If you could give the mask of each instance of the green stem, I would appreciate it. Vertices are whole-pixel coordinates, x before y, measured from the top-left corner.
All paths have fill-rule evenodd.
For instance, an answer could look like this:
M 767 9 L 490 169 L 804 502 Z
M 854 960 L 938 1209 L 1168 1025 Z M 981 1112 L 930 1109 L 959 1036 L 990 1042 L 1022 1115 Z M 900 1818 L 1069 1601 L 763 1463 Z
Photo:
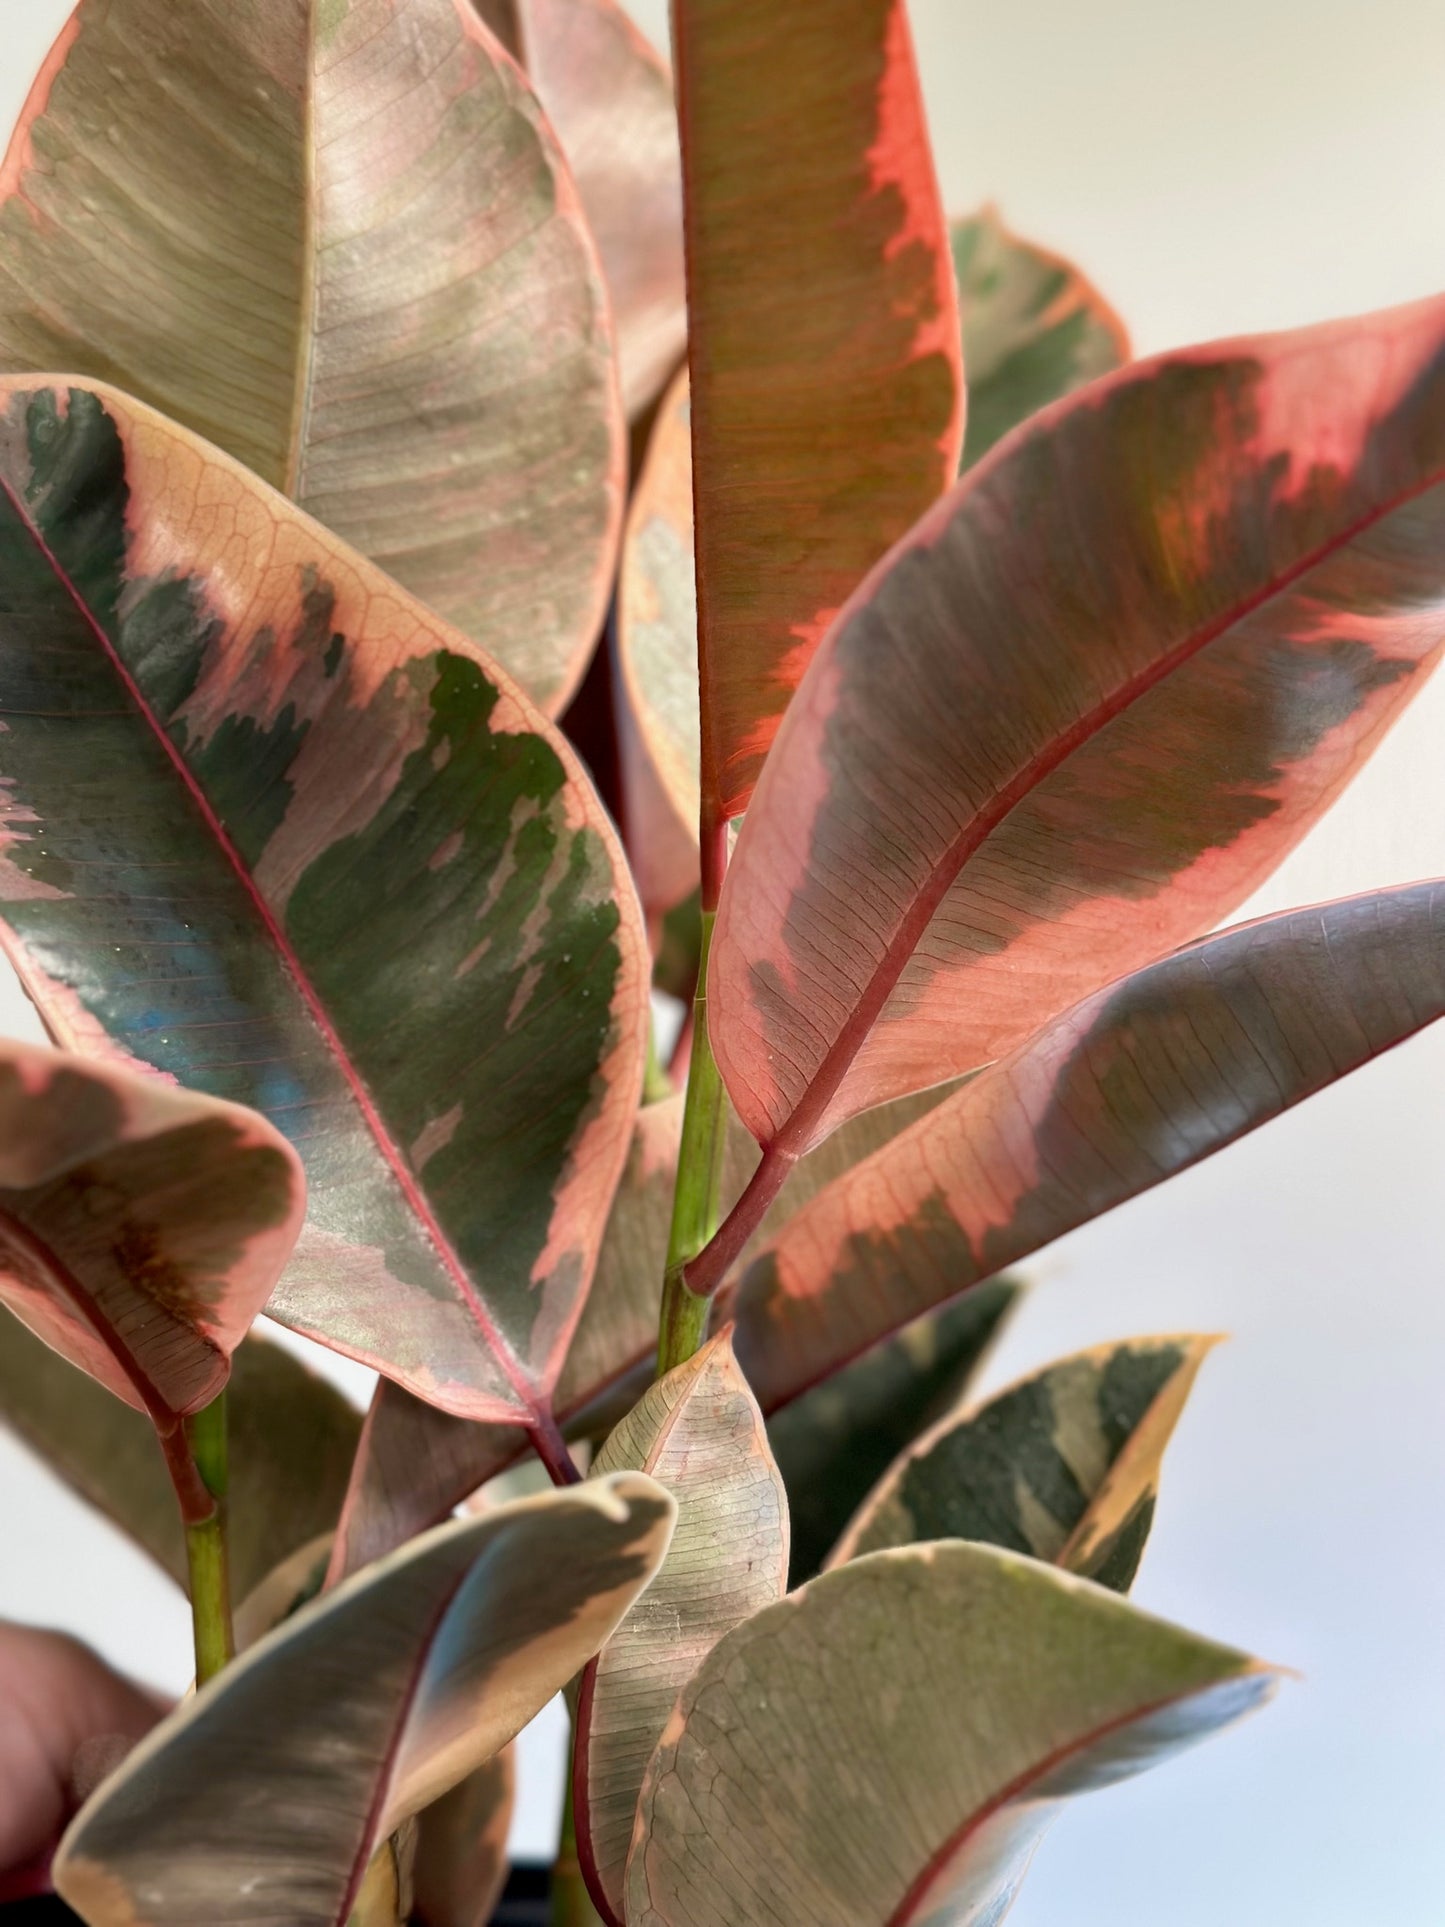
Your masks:
M 658 1054 L 655 1032 L 649 1027 L 644 1075 L 643 1102 L 648 1105 L 664 1101 L 674 1096 L 673 1084 Z
M 185 1528 L 194 1636 L 197 1686 L 203 1685 L 223 1669 L 235 1654 L 229 1584 L 227 1528 L 227 1453 L 226 1400 L 224 1391 L 217 1399 L 184 1422 L 185 1442 L 197 1473 L 212 1503 L 207 1516 L 186 1519 Z
M 701 1344 L 708 1320 L 709 1301 L 689 1290 L 684 1274 L 687 1265 L 708 1245 L 719 1227 L 728 1102 L 709 1040 L 706 998 L 707 964 L 716 912 L 704 909 L 698 984 L 694 1002 L 694 1022 L 659 1331 L 658 1376 L 690 1358 Z

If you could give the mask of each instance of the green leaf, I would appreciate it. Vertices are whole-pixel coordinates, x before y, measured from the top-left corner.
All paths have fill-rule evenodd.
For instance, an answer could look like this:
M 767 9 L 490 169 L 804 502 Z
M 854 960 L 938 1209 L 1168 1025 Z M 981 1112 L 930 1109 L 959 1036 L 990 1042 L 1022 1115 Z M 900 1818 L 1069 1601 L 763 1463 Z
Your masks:
M 1276 1678 L 1255 1661 L 1148 1617 L 1102 1589 L 994 1548 L 948 1542 L 872 1555 L 817 1579 L 722 1639 L 687 1687 L 648 1773 L 628 1872 L 627 1927 L 966 1927 L 1000 1921 L 1057 1803 L 1141 1770 L 1260 1704 Z
M 1184 949 L 1085 1001 L 977 1078 L 794 1215 L 724 1297 L 739 1323 L 739 1353 L 765 1410 L 782 1402 L 924 1311 L 1220 1149 L 1445 1015 L 1445 882 L 1420 884 L 1250 922 Z
M 736 1109 L 778 1167 L 864 1107 L 995 1060 L 1072 1003 L 1212 927 L 1251 893 L 1331 803 L 1435 665 L 1445 634 L 1445 299 L 1352 321 L 1175 353 L 1131 365 L 1046 411 L 970 472 L 860 588 L 831 629 L 790 709 L 732 856 L 711 951 L 709 1002 L 714 1047 Z M 694 1266 L 695 1290 L 715 1282 Z
M 903 1453 L 859 1509 L 829 1560 L 831 1566 L 886 1548 L 945 1538 L 981 1541 L 1031 1555 L 1124 1594 L 1132 1587 L 1155 1510 L 1162 1457 L 1213 1337 L 1182 1336 L 1103 1345 L 1053 1364 L 972 1409 L 947 1415 Z
M 778 1410 L 768 1424 L 769 1441 L 785 1481 L 791 1514 L 790 1586 L 796 1587 L 815 1575 L 859 1505 L 890 1466 L 920 1432 L 961 1398 L 1012 1312 L 1021 1287 L 1016 1280 L 998 1278 L 927 1316 Z
M 991 206 L 972 217 L 950 223 L 950 240 L 959 301 L 968 384 L 968 422 L 961 469 L 974 465 L 997 441 L 1044 406 L 1129 361 L 1129 339 L 1121 320 L 1073 264 L 1010 232 Z
M 514 1799 L 513 1749 L 507 1747 L 419 1815 L 413 1874 L 415 1927 L 486 1927 L 507 1878 L 507 1841 Z
M 640 1109 L 627 1164 L 607 1227 L 594 1283 L 564 1364 L 555 1397 L 556 1410 L 573 1431 L 600 1438 L 645 1391 L 656 1355 L 657 1317 L 681 1127 L 682 1099 L 677 1097 Z M 526 1447 L 514 1428 L 466 1423 L 417 1400 L 393 1383 L 379 1384 L 363 1433 L 333 1559 L 333 1577 L 353 1571 L 448 1515 L 464 1498 L 517 1459 Z M 788 1190 L 765 1222 L 764 1232 L 782 1223 L 810 1197 L 945 1098 L 942 1089 L 881 1108 L 851 1123 L 801 1163 Z M 757 1162 L 756 1146 L 734 1120 L 730 1120 L 725 1185 L 729 1199 L 741 1191 Z M 867 1484 L 852 1491 L 836 1521 L 839 1530 Z M 891 1451 L 877 1464 L 873 1477 L 885 1467 Z
M 548 1494 L 444 1526 L 296 1614 L 178 1708 L 99 1791 L 73 1823 L 55 1860 L 56 1887 L 93 1927 L 227 1926 L 267 1918 L 309 1927 L 346 1922 L 374 1852 L 399 1826 L 493 1757 L 600 1646 L 655 1571 L 670 1539 L 676 1507 L 651 1480 L 628 1474 L 605 1483 Z
M 58 367 L 120 386 L 223 447 L 340 534 L 501 660 L 550 711 L 563 704 L 591 651 L 609 591 L 622 505 L 625 451 L 606 294 L 581 207 L 553 133 L 525 81 L 458 0 L 410 0 L 403 10 L 368 0 L 237 0 L 223 9 L 150 0 L 81 0 L 37 80 L 0 172 L 0 367 L 32 373 Z
M 594 1899 L 619 1920 L 623 1910 L 624 1873 L 644 1771 L 683 1687 L 722 1635 L 783 1595 L 788 1579 L 788 1505 L 782 1478 L 772 1457 L 761 1413 L 737 1365 L 726 1330 L 655 1384 L 609 1437 L 595 1461 L 598 1475 L 636 1468 L 653 1476 L 678 1502 L 678 1524 L 667 1557 L 646 1594 L 583 1675 L 575 1720 L 574 1798 L 578 1855 Z
M 230 1469 L 227 1502 L 229 1561 L 233 1592 L 242 1599 L 285 1558 L 334 1525 L 344 1497 L 360 1430 L 360 1416 L 335 1389 L 275 1343 L 251 1335 L 233 1353 L 227 1399 Z M 0 1313 L 0 1424 L 7 1424 L 69 1485 L 129 1535 L 183 1587 L 188 1583 L 184 1537 L 174 1491 L 150 1424 L 9 1318 Z
M 514 0 L 519 56 L 566 155 L 606 277 L 612 303 L 624 405 L 634 417 L 656 397 L 683 356 L 686 340 L 681 167 L 672 77 L 669 68 L 615 0 Z
M 112 1065 L 82 1061 L 66 1053 L 0 1039 L 0 1301 L 51 1348 L 169 1437 L 185 1417 L 213 1401 L 228 1381 L 230 1358 L 275 1285 L 301 1226 L 306 1194 L 299 1159 L 276 1130 L 257 1114 Z
M 745 807 L 781 715 L 828 623 L 867 570 L 953 478 L 962 434 L 962 382 L 952 270 L 903 0 L 817 0 L 805 7 L 779 7 L 774 0 L 679 0 L 672 17 L 683 140 L 698 560 L 703 701 L 702 801 L 710 836 Z
M 635 1113 L 647 1024 L 645 945 L 624 863 L 603 810 L 570 750 L 503 674 L 373 568 L 224 456 L 114 391 L 0 381 L 0 775 L 13 799 L 0 842 L 0 899 L 11 951 L 53 1034 L 87 1052 L 122 1052 L 192 1086 L 256 1105 L 296 1141 L 312 1179 L 309 1225 L 271 1311 L 456 1411 L 529 1425 L 540 1421 L 586 1290 Z

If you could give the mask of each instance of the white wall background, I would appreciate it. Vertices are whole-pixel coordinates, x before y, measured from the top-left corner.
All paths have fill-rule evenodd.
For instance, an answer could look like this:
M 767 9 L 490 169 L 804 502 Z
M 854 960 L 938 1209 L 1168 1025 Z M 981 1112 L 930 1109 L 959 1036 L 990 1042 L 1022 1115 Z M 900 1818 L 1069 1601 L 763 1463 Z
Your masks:
M 1040 1286 L 995 1363 L 996 1381 L 1077 1345 L 1148 1330 L 1227 1329 L 1235 1339 L 1210 1361 L 1170 1458 L 1160 1517 L 1136 1595 L 1142 1604 L 1301 1670 L 1267 1714 L 1166 1769 L 1073 1809 L 1049 1837 L 1011 1921 L 1022 1927 L 1361 1927 L 1438 1927 L 1445 1918 L 1445 1395 L 1445 1185 L 1445 1025 L 1212 1162 L 1059 1244 L 1033 1268 Z M 1445 287 L 1445 0 L 1095 0 L 1086 8 L 1064 0 L 913 0 L 944 193 L 956 212 L 993 197 L 1014 225 L 1078 257 L 1130 323 L 1141 351 L 1384 305 Z M 174 1688 L 186 1680 L 187 1617 L 173 1589 L 0 1436 L 0 1612 L 75 1627 L 118 1662 Z M 1445 677 L 1418 701 L 1350 795 L 1250 908 L 1264 910 L 1445 871 Z M 0 120 L 7 124 L 67 8 L 65 0 L 0 0 Z M 552 1822 L 546 1767 L 557 1746 L 556 1725 L 529 1754 L 531 1793 L 518 1844 L 537 1852 Z M 0 1031 L 37 1035 L 27 1008 L 9 983 L 0 985 Z M 644 27 L 665 36 L 665 0 L 634 0 Z

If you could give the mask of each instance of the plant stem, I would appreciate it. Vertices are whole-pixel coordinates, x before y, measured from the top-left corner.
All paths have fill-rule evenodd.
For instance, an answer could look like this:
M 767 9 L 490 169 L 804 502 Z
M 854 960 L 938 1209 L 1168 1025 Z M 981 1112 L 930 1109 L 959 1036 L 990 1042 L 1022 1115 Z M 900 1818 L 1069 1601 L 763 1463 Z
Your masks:
M 655 1032 L 649 1027 L 643 1089 L 643 1103 L 649 1105 L 669 1099 L 675 1095 L 671 1079 L 658 1054 Z
M 578 1856 L 575 1820 L 574 1791 L 574 1773 L 569 1759 L 559 1848 L 553 1870 L 551 1898 L 551 1927 L 605 1927 L 585 1884 Z
M 711 1240 L 686 1268 L 685 1281 L 692 1295 L 708 1302 L 761 1223 L 795 1166 L 796 1158 L 770 1150 L 765 1153 L 748 1184 Z
M 690 1290 L 684 1274 L 687 1266 L 708 1244 L 718 1229 L 726 1136 L 727 1098 L 709 1039 L 707 1015 L 707 963 L 715 917 L 714 909 L 703 909 L 699 980 L 694 1001 L 694 1022 L 659 1329 L 658 1376 L 690 1358 L 702 1342 L 709 1311 L 707 1299 Z
M 581 1482 L 581 1474 L 572 1457 L 561 1430 L 554 1417 L 549 1413 L 533 1421 L 530 1431 L 533 1446 L 547 1471 L 554 1486 L 563 1487 Z
M 201 1686 L 222 1670 L 235 1654 L 230 1598 L 226 1509 L 228 1477 L 226 1411 L 224 1390 L 211 1404 L 184 1421 L 184 1442 L 189 1458 L 212 1503 L 206 1516 L 184 1518 L 194 1636 L 197 1686 Z

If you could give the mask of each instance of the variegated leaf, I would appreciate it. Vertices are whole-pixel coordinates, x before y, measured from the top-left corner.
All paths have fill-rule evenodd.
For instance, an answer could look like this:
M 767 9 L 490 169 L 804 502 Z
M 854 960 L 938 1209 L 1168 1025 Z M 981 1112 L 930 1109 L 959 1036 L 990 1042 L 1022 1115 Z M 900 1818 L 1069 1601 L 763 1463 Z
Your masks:
M 950 1413 L 907 1449 L 868 1495 L 828 1561 L 831 1566 L 886 1548 L 945 1538 L 982 1541 L 1033 1556 L 1124 1594 L 1132 1586 L 1153 1519 L 1162 1458 L 1197 1374 L 1215 1339 L 1187 1336 L 1103 1345 L 1053 1364 L 972 1409 Z
M 895 1459 L 930 1425 L 961 1400 L 1012 1312 L 1021 1288 L 1016 1280 L 998 1278 L 926 1316 L 776 1411 L 768 1424 L 769 1441 L 788 1491 L 791 1526 L 790 1586 L 797 1587 L 816 1574 L 852 1516 Z
M 539 1423 L 587 1287 L 632 1123 L 647 1026 L 645 942 L 611 826 L 572 754 L 508 678 L 370 566 L 228 458 L 114 391 L 0 382 L 0 773 L 7 795 L 0 883 L 7 944 L 53 1033 L 84 1051 L 122 1053 L 213 1094 L 244 1099 L 276 1119 L 306 1156 L 313 1200 L 308 1228 L 271 1310 L 455 1411 L 517 1423 Z
M 684 367 L 660 403 L 627 516 L 618 589 L 616 634 L 623 702 L 623 771 L 626 788 L 629 848 L 648 909 L 663 913 L 698 888 L 701 736 L 692 493 L 691 426 L 688 375 Z
M 1445 882 L 1415 885 L 1244 924 L 1167 957 L 1078 1005 L 812 1200 L 754 1258 L 731 1300 L 739 1322 L 739 1352 L 764 1408 L 784 1401 L 917 1315 L 1223 1147 L 1445 1015 Z
M 233 1591 L 242 1599 L 286 1557 L 336 1524 L 360 1433 L 360 1416 L 335 1389 L 278 1345 L 252 1335 L 233 1353 L 228 1390 L 229 1478 L 227 1498 L 228 1555 Z M 135 1540 L 181 1586 L 189 1584 L 185 1542 L 174 1490 L 149 1423 L 0 1312 L 0 1425 L 7 1425 L 79 1494 Z
M 687 1686 L 647 1775 L 628 1872 L 627 1927 L 984 1927 L 1003 1918 L 1051 1812 L 1064 1798 L 1133 1774 L 1253 1708 L 1271 1692 L 1275 1677 L 1257 1662 L 1144 1615 L 1107 1591 L 995 1548 L 947 1542 L 874 1554 L 820 1577 L 725 1636 Z
M 1123 323 L 1088 280 L 1071 263 L 1012 233 L 991 206 L 971 218 L 950 223 L 951 249 L 958 292 L 968 384 L 968 422 L 961 468 L 969 468 L 1005 435 L 1044 406 L 1126 363 L 1131 353 Z
M 419 1815 L 413 1872 L 414 1894 L 413 1927 L 487 1927 L 508 1875 L 507 1841 L 515 1794 L 514 1749 L 509 1746 Z
M 616 327 L 623 400 L 629 414 L 636 415 L 656 397 L 683 356 L 686 338 L 681 167 L 672 80 L 668 67 L 616 0 L 505 0 L 514 9 L 517 52 L 566 155 L 606 275 Z
M 788 1506 L 783 1480 L 771 1454 L 761 1413 L 736 1363 L 728 1330 L 657 1382 L 609 1437 L 595 1461 L 599 1476 L 629 1468 L 645 1471 L 672 1493 L 678 1504 L 677 1532 L 656 1579 L 582 1677 L 574 1727 L 574 1809 L 579 1860 L 594 1899 L 615 1927 L 623 1912 L 624 1873 L 644 1771 L 680 1691 L 722 1635 L 783 1595 L 788 1579 Z
M 904 0 L 816 0 L 808 7 L 779 7 L 770 0 L 676 0 L 672 24 L 684 147 L 685 206 L 703 690 L 702 793 L 706 837 L 745 808 L 780 717 L 828 623 L 867 569 L 952 479 L 962 438 L 962 380 L 952 272 Z
M 323 1590 L 333 1534 L 325 1531 L 292 1550 L 243 1597 L 233 1613 L 236 1650 L 243 1653 L 309 1603 Z
M 230 1358 L 265 1303 L 301 1229 L 306 1193 L 299 1159 L 281 1134 L 256 1113 L 106 1064 L 7 1040 L 0 1043 L 0 1301 L 49 1347 L 151 1422 L 163 1439 L 175 1435 L 183 1418 L 213 1401 L 228 1381 Z
M 1255 889 L 1338 794 L 1437 661 L 1445 631 L 1445 299 L 1353 321 L 1170 354 L 1125 369 L 1040 415 L 968 474 L 860 589 L 831 630 L 790 710 L 734 852 L 710 955 L 713 1043 L 733 1101 L 780 1171 L 788 1159 L 862 1107 L 997 1058 L 1074 1001 L 1210 927 Z
M 682 370 L 659 410 L 625 530 L 616 626 L 632 729 L 627 766 L 639 835 L 630 839 L 646 903 L 673 903 L 695 885 L 700 794 L 700 720 L 692 518 L 691 429 L 687 372 Z M 991 209 L 969 220 L 951 223 L 950 236 L 968 384 L 968 426 L 962 466 L 968 467 L 1008 431 L 1041 407 L 1128 360 L 1128 340 L 1121 323 L 1083 276 L 1069 264 L 1009 232 Z
M 177 1709 L 90 1801 L 68 1831 L 55 1865 L 56 1887 L 93 1927 L 236 1927 L 268 1917 L 295 1927 L 339 1927 L 347 1920 L 375 1852 L 403 1823 L 493 1757 L 600 1646 L 655 1571 L 670 1539 L 676 1507 L 650 1479 L 627 1475 L 526 1500 L 442 1527 L 293 1616 Z
M 629 1159 L 609 1220 L 594 1284 L 563 1366 L 555 1397 L 556 1410 L 571 1430 L 600 1438 L 645 1391 L 656 1355 L 658 1310 L 682 1116 L 682 1099 L 675 1097 L 639 1111 Z M 378 1387 L 362 1436 L 333 1559 L 332 1578 L 351 1572 L 446 1516 L 470 1493 L 513 1463 L 526 1447 L 514 1428 L 457 1421 L 384 1380 Z M 773 1230 L 834 1179 L 943 1100 L 941 1091 L 925 1093 L 854 1120 L 802 1163 L 763 1230 Z M 732 1198 L 740 1192 L 757 1161 L 756 1146 L 734 1121 L 730 1124 L 723 1193 Z M 851 1490 L 836 1520 L 836 1533 L 866 1489 L 866 1483 Z M 882 1470 L 895 1447 L 879 1460 L 867 1483 Z
M 205 0 L 81 0 L 37 80 L 0 173 L 0 369 L 65 369 L 122 387 L 219 444 L 366 553 L 500 660 L 552 712 L 562 705 L 594 641 L 611 582 L 626 457 L 605 290 L 576 191 L 548 123 L 519 71 L 459 0 Z

